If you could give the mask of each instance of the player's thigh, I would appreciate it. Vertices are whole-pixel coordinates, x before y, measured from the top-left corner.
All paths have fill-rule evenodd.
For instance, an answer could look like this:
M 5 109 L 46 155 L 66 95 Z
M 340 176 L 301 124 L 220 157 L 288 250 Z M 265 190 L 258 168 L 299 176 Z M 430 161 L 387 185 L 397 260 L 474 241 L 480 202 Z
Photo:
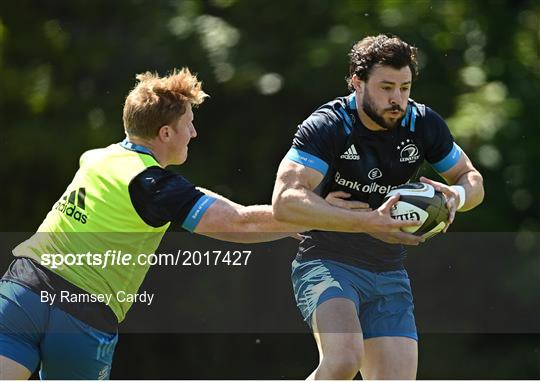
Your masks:
M 359 279 L 346 265 L 335 261 L 318 259 L 306 261 L 294 261 L 292 274 L 293 288 L 298 306 L 305 320 L 312 328 L 319 350 L 321 359 L 325 364 L 330 363 L 338 368 L 345 368 L 349 369 L 352 365 L 356 366 L 360 361 L 363 352 L 362 331 L 358 315 L 360 304 L 362 287 L 369 284 L 369 280 Z
M 48 307 L 40 301 L 39 296 L 30 290 L 14 282 L 3 280 L 0 283 L 0 356 L 3 356 L 0 372 L 3 379 L 7 369 L 10 375 L 13 373 L 30 374 L 36 369 L 40 359 L 39 350 L 40 340 L 48 319 Z
M 411 380 L 416 378 L 418 355 L 417 341 L 411 338 L 405 337 L 377 337 L 364 340 L 365 354 L 361 368 L 362 378 L 371 380 L 378 379 L 407 380 Z
M 39 376 L 43 379 L 109 379 L 113 356 L 118 337 L 116 333 L 112 334 L 95 329 L 60 309 L 56 308 L 51 313 L 51 319 L 45 336 L 42 341 L 41 347 L 42 359 L 42 365 Z
M 361 367 L 362 376 L 367 379 L 414 379 L 416 375 L 417 363 L 417 333 L 414 315 L 414 307 L 409 278 L 405 270 L 381 272 L 375 275 L 376 291 L 370 300 L 360 307 L 360 319 L 364 332 L 365 356 Z
M 359 314 L 360 320 L 363 330 L 365 339 L 381 337 L 407 337 L 416 340 L 418 339 L 414 313 L 413 297 L 408 276 L 405 270 L 384 272 L 372 274 L 375 276 L 374 280 L 375 290 L 371 295 L 369 299 L 360 305 Z
M 328 300 L 336 298 L 347 298 L 355 303 L 358 314 L 358 309 L 360 297 L 355 289 L 353 280 L 351 280 L 351 273 L 341 264 L 333 261 L 317 259 L 318 260 L 300 261 L 293 261 L 292 266 L 292 279 L 293 289 L 297 305 L 306 323 L 311 326 L 313 316 L 315 309 Z
M 9 358 L 0 355 L 0 380 L 24 380 L 29 379 L 32 373 L 25 367 L 19 363 Z
M 340 297 L 330 299 L 317 306 L 312 317 L 312 327 L 314 336 L 318 346 L 321 358 L 330 357 L 349 358 L 353 362 L 359 363 L 363 355 L 363 344 L 362 329 L 358 317 L 357 308 L 355 302 L 347 298 Z

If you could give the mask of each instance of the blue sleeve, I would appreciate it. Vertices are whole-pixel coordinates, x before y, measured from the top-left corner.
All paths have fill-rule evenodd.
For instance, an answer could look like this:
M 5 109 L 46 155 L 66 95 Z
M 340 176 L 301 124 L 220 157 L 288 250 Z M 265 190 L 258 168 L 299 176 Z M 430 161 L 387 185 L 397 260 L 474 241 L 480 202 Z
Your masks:
M 292 147 L 287 154 L 286 158 L 319 171 L 324 177 L 338 154 L 339 148 L 345 145 L 346 138 L 350 131 L 349 126 L 340 119 L 332 109 L 323 107 L 313 113 L 310 117 L 300 124 L 294 138 Z
M 458 161 L 461 155 L 462 150 L 454 141 L 454 139 L 446 123 L 441 116 L 426 106 L 424 121 L 424 138 L 425 156 L 427 160 L 437 172 L 441 173 L 446 171 L 453 167 Z
M 195 188 L 193 184 L 183 177 L 170 171 L 157 167 L 150 167 L 139 174 L 130 182 L 129 187 L 130 198 L 135 209 L 143 221 L 153 227 L 159 227 L 170 222 L 181 225 L 185 229 L 193 231 L 204 213 L 214 200 Z

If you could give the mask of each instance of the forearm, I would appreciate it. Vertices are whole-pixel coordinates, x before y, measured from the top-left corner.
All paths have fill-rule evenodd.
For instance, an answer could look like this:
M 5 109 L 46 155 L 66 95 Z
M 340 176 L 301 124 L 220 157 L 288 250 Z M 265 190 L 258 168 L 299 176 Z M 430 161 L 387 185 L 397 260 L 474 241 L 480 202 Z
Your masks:
M 215 205 L 210 207 L 209 213 L 205 214 L 195 230 L 195 232 L 217 239 L 226 241 L 242 243 L 250 243 L 271 241 L 290 236 L 294 233 L 306 231 L 310 228 L 278 221 L 274 219 L 271 205 L 263 205 L 243 206 L 209 190 L 202 188 L 197 188 L 207 195 L 211 196 L 217 199 Z
M 251 243 L 271 241 L 280 239 L 289 236 L 293 233 L 303 232 L 310 228 L 299 225 L 276 221 L 273 216 L 271 205 L 253 205 L 251 206 L 243 206 L 238 209 L 238 216 L 233 224 L 230 225 L 231 232 L 225 232 L 215 233 L 210 236 L 222 240 L 246 243 Z
M 466 197 L 463 206 L 458 210 L 462 212 L 470 210 L 482 203 L 484 196 L 483 178 L 479 172 L 475 170 L 471 170 L 461 176 L 455 184 L 455 185 L 464 187 Z
M 240 220 L 239 227 L 245 232 L 255 232 L 294 233 L 306 231 L 312 228 L 309 224 L 304 225 L 275 220 L 273 213 L 272 205 L 253 205 L 242 207 L 239 212 L 240 214 Z
M 253 243 L 268 242 L 278 240 L 286 237 L 290 237 L 295 236 L 290 233 L 276 232 L 210 232 L 202 233 L 206 236 L 211 237 L 215 239 L 229 242 L 242 243 Z
M 234 207 L 236 211 L 234 218 L 235 224 L 230 227 L 239 232 L 260 233 L 289 233 L 286 235 L 282 235 L 282 237 L 286 236 L 291 233 L 295 233 L 307 231 L 311 228 L 309 225 L 303 225 L 293 224 L 276 220 L 273 215 L 272 205 L 255 205 L 245 206 L 232 201 L 212 191 L 201 187 L 196 187 L 206 194 L 224 202 Z
M 274 195 L 273 206 L 274 215 L 275 219 L 281 221 L 327 231 L 352 232 L 358 232 L 363 231 L 364 222 L 370 217 L 369 212 L 355 212 L 332 206 L 322 198 L 313 192 L 305 188 L 284 188 L 282 192 Z

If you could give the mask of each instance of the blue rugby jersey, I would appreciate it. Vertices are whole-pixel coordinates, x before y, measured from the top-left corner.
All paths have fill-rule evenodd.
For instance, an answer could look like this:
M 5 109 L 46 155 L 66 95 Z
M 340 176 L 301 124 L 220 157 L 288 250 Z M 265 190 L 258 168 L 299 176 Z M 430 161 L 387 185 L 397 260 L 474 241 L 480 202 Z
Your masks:
M 324 198 L 331 191 L 345 191 L 352 195 L 351 199 L 366 202 L 374 209 L 379 207 L 388 191 L 411 180 L 416 174 L 423 161 L 427 160 L 437 172 L 445 172 L 456 164 L 461 154 L 461 150 L 454 140 L 444 120 L 430 108 L 410 100 L 405 115 L 395 129 L 384 131 L 371 131 L 362 124 L 357 115 L 355 93 L 345 97 L 341 97 L 325 104 L 319 108 L 300 124 L 286 158 L 318 171 L 325 177 L 315 191 Z M 403 245 L 385 243 L 366 234 L 314 231 L 309 232 L 301 243 L 297 259 L 308 259 L 323 258 L 341 261 L 375 271 L 401 270 L 406 253 Z

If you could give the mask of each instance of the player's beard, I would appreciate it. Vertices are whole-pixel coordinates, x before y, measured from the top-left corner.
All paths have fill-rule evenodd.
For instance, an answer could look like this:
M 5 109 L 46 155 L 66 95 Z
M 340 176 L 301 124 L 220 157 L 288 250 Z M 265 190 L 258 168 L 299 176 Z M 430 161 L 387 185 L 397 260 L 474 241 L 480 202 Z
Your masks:
M 378 113 L 376 108 L 372 100 L 366 86 L 364 93 L 362 104 L 363 111 L 377 124 L 383 128 L 389 130 L 395 128 L 400 121 L 403 117 L 397 119 L 393 122 L 387 122 L 384 118 L 382 114 L 387 111 L 391 111 L 396 110 L 403 112 L 403 110 L 400 105 L 394 105 L 389 108 L 383 109 L 382 113 Z

